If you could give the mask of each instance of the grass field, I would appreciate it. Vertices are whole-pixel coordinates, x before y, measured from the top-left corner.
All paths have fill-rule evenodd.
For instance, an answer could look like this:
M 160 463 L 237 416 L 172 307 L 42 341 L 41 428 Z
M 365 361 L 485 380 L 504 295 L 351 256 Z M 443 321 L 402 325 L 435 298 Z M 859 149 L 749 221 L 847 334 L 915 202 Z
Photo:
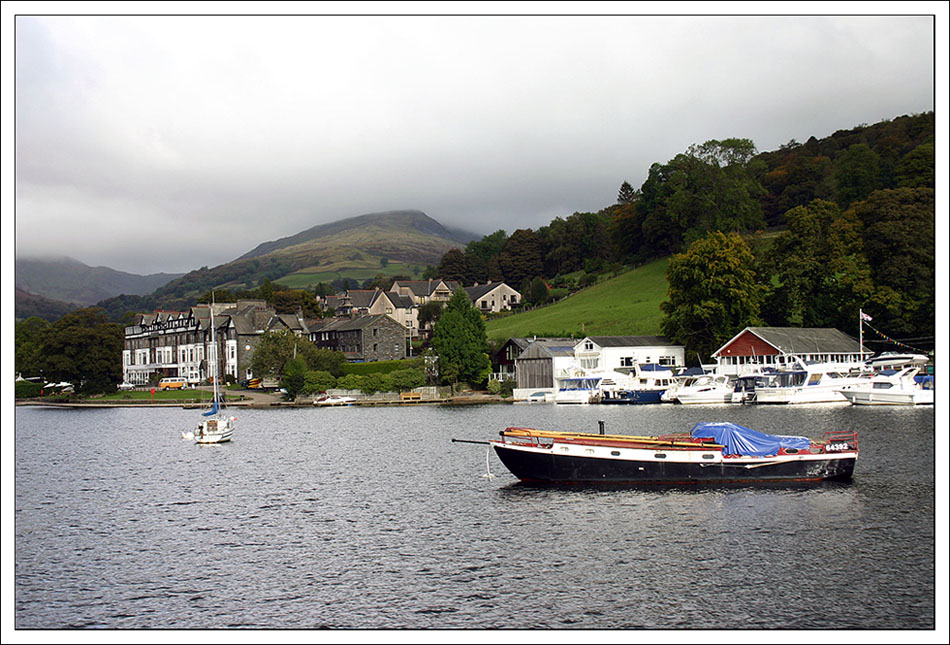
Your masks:
M 668 296 L 666 276 L 668 257 L 633 269 L 578 292 L 554 304 L 486 322 L 486 331 L 489 339 L 502 341 L 514 337 L 532 337 L 610 335 L 658 335 L 663 316 L 659 306 Z
M 161 391 L 156 389 L 154 397 L 149 390 L 138 390 L 119 392 L 96 398 L 95 401 L 110 402 L 135 401 L 140 402 L 149 402 L 153 400 L 160 403 L 185 402 L 210 402 L 213 393 L 208 390 L 196 390 L 190 389 Z M 232 399 L 236 400 L 240 398 L 236 396 L 225 396 L 226 400 Z

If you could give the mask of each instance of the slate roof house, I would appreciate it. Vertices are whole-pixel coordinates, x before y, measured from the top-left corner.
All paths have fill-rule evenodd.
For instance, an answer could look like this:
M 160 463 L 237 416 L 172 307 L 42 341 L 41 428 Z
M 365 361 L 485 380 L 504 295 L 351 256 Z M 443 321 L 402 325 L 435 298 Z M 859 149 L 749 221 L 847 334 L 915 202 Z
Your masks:
M 433 301 L 447 302 L 460 286 L 458 282 L 439 279 L 429 279 L 431 280 L 419 281 L 397 280 L 393 284 L 389 291 L 412 298 L 416 305 L 421 305 Z
M 781 368 L 801 361 L 808 362 L 832 362 L 846 364 L 861 364 L 873 353 L 852 337 L 836 329 L 830 328 L 803 328 L 747 327 L 713 353 L 712 357 L 717 361 L 721 373 L 733 376 L 739 376 L 752 372 L 761 367 Z
M 466 292 L 476 308 L 483 313 L 497 313 L 504 310 L 510 310 L 512 306 L 520 303 L 521 297 L 520 293 L 503 282 L 493 282 L 481 285 L 477 284 L 471 287 L 465 287 Z
M 310 326 L 309 338 L 317 347 L 343 352 L 349 362 L 399 360 L 406 357 L 406 329 L 398 322 L 386 314 L 377 314 L 352 318 L 344 317 L 325 319 Z
M 372 290 L 349 290 L 336 296 L 334 307 L 337 316 L 345 316 L 354 317 L 383 314 L 388 315 L 402 325 L 405 329 L 404 333 L 414 338 L 418 336 L 418 312 L 412 297 L 391 291 L 385 291 L 377 288 Z

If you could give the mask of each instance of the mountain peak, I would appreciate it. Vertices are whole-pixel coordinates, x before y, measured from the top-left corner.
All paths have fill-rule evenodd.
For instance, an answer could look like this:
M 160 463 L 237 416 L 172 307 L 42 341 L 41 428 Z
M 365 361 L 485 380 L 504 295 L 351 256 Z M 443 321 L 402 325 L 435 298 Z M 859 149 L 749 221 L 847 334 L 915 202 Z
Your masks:
M 263 243 L 236 259 L 239 260 L 260 257 L 289 247 L 353 230 L 373 227 L 403 231 L 412 230 L 459 244 L 469 241 L 462 240 L 421 210 L 409 209 L 387 211 L 365 214 L 314 226 L 294 235 Z

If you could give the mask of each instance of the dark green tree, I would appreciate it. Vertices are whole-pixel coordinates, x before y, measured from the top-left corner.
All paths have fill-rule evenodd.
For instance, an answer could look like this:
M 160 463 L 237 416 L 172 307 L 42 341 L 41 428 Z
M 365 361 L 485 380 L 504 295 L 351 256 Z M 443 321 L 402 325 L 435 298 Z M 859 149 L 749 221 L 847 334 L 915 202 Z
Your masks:
M 435 326 L 430 345 L 438 356 L 438 366 L 440 377 L 443 383 L 455 385 L 461 382 L 479 384 L 485 381 L 491 372 L 491 364 L 489 356 L 489 347 L 481 314 L 474 308 L 464 289 L 458 289 L 449 300 L 444 311 Z
M 345 356 L 340 352 L 316 347 L 309 339 L 299 336 L 288 330 L 265 332 L 261 337 L 252 357 L 250 367 L 253 374 L 259 377 L 275 377 L 283 374 L 286 365 L 295 358 L 303 360 L 306 368 L 310 370 L 321 370 L 329 372 L 335 376 L 341 376 L 344 371 Z
M 692 146 L 665 165 L 654 164 L 639 194 L 636 207 L 642 216 L 643 245 L 655 256 L 662 256 L 678 250 L 711 231 L 745 231 L 763 228 L 765 224 L 760 199 L 765 193 L 757 176 L 763 173 L 750 167 L 755 148 L 751 141 L 744 139 L 726 139 Z
M 759 308 L 762 300 L 761 287 L 757 284 L 753 256 L 746 242 L 737 233 L 724 233 L 716 231 L 693 243 L 685 253 L 675 255 L 671 258 L 667 274 L 669 285 L 669 300 L 660 305 L 665 316 L 661 324 L 662 332 L 674 342 L 683 344 L 689 353 L 695 352 L 707 357 L 745 327 L 759 323 Z
M 28 377 L 41 375 L 42 365 L 42 346 L 51 324 L 40 317 L 33 316 L 21 321 L 16 321 L 15 328 L 15 367 L 17 374 Z
M 760 274 L 772 277 L 773 283 L 763 307 L 763 315 L 768 323 L 779 326 L 835 327 L 847 332 L 856 324 L 858 307 L 871 296 L 870 272 L 865 258 L 861 236 L 861 223 L 855 215 L 843 214 L 834 202 L 816 200 L 807 206 L 796 207 L 787 213 L 788 228 L 778 236 L 760 262 Z
M 435 323 L 442 314 L 444 305 L 440 302 L 436 301 L 431 301 L 417 307 L 417 320 L 420 329 L 425 328 L 429 325 Z
M 460 249 L 456 248 L 452 248 L 443 255 L 438 269 L 440 276 L 443 280 L 456 281 L 466 285 L 467 275 L 467 267 L 464 252 Z
M 865 142 L 850 146 L 838 161 L 835 176 L 838 186 L 836 202 L 845 209 L 854 202 L 865 199 L 877 188 L 880 174 L 880 158 Z
M 936 263 L 935 228 L 935 191 L 930 188 L 901 188 L 893 190 L 875 191 L 868 199 L 853 205 L 845 215 L 856 217 L 863 225 L 863 244 L 875 293 L 864 308 L 875 317 L 875 326 L 892 334 L 907 337 L 933 336 L 935 329 Z
M 39 353 L 40 368 L 46 380 L 58 382 L 66 381 L 73 384 L 77 392 L 85 394 L 95 394 L 115 391 L 116 385 L 122 378 L 122 354 L 124 343 L 124 333 L 120 325 L 109 321 L 102 309 L 93 307 L 79 310 L 68 314 L 48 328 Z
M 281 385 L 286 391 L 287 398 L 293 400 L 303 391 L 306 385 L 307 371 L 307 366 L 305 360 L 299 356 L 287 362 L 282 371 Z
M 636 192 L 628 182 L 624 180 L 618 192 L 617 204 L 624 205 L 631 205 L 635 203 L 637 197 Z
M 933 143 L 927 143 L 918 146 L 899 161 L 896 168 L 896 176 L 897 186 L 903 188 L 935 188 L 935 148 Z
M 541 275 L 543 271 L 541 244 L 537 234 L 530 229 L 518 229 L 507 240 L 498 259 L 500 267 L 504 274 L 504 281 L 510 285 L 519 285 L 526 279 Z

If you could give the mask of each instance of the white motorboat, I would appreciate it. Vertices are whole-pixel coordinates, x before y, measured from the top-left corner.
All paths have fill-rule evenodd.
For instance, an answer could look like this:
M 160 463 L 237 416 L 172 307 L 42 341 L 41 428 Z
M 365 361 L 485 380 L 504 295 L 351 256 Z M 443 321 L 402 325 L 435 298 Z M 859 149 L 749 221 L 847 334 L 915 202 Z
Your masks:
M 849 364 L 829 363 L 803 363 L 799 369 L 782 370 L 770 376 L 769 382 L 762 385 L 756 384 L 754 401 L 758 404 L 783 404 L 848 402 L 842 391 L 866 384 L 869 380 L 869 373 L 856 371 Z
M 675 400 L 681 404 L 716 404 L 731 403 L 734 391 L 734 384 L 727 375 L 706 374 L 694 378 L 691 382 L 684 384 L 678 388 L 675 394 Z
M 899 371 L 908 367 L 920 367 L 930 362 L 930 358 L 926 355 L 909 353 L 885 352 L 866 361 L 866 366 L 874 371 L 889 370 Z
M 871 378 L 869 382 L 857 387 L 841 390 L 842 396 L 854 405 L 934 405 L 934 380 L 932 376 L 926 375 L 919 375 L 919 367 L 909 367 L 901 370 L 883 370 Z
M 587 404 L 601 396 L 600 386 L 602 378 L 598 376 L 581 376 L 577 377 L 558 378 L 558 388 L 554 399 L 556 403 L 563 404 Z
M 331 395 L 325 395 L 314 399 L 313 404 L 316 406 L 332 407 L 333 406 L 351 406 L 356 400 L 355 398 L 347 396 Z

